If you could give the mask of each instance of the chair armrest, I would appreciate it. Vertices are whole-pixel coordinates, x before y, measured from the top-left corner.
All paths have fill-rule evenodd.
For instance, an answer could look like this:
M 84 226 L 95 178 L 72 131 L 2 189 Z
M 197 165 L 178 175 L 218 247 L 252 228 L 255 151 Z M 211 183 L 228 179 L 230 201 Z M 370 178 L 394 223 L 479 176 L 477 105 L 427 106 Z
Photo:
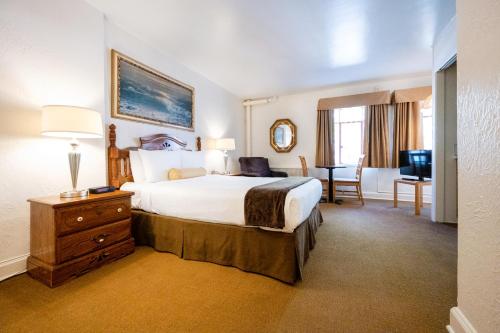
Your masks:
M 287 172 L 279 171 L 275 171 L 271 170 L 271 177 L 288 177 L 288 176 Z

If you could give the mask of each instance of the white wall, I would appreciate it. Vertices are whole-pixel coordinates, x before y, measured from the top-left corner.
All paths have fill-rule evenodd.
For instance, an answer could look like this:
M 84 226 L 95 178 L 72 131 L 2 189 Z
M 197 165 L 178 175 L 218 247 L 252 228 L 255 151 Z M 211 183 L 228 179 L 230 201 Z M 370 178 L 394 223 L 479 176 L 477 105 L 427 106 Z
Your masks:
M 458 257 L 458 308 L 453 309 L 451 315 L 451 329 L 455 332 L 472 332 L 491 333 L 500 331 L 500 207 L 499 203 L 500 175 L 500 46 L 497 39 L 500 28 L 500 2 L 496 0 L 479 0 L 473 1 L 457 0 L 458 48 L 458 176 L 459 200 Z
M 433 72 L 439 71 L 452 58 L 457 55 L 457 26 L 456 17 L 453 17 L 443 29 L 436 37 L 433 44 Z
M 64 104 L 90 107 L 102 113 L 106 126 L 113 121 L 118 127 L 118 144 L 122 147 L 135 145 L 137 136 L 159 133 L 167 133 L 183 138 L 193 145 L 195 136 L 208 137 L 230 136 L 236 138 L 237 148 L 244 147 L 244 133 L 243 110 L 239 99 L 211 82 L 117 28 L 105 20 L 103 15 L 84 1 L 74 0 L 11 0 L 0 2 L 0 144 L 0 174 L 2 174 L 0 204 L 0 280 L 24 271 L 29 250 L 29 211 L 28 198 L 56 194 L 71 187 L 69 171 L 66 154 L 69 148 L 68 140 L 40 137 L 40 107 L 47 104 Z M 114 48 L 171 76 L 195 87 L 196 93 L 195 133 L 120 120 L 110 119 L 109 46 Z M 106 145 L 104 138 L 95 140 L 81 140 L 82 161 L 80 169 L 79 184 L 81 188 L 106 184 Z
M 314 168 L 315 158 L 316 136 L 316 115 L 317 103 L 320 98 L 340 96 L 384 90 L 392 90 L 431 85 L 431 73 L 386 80 L 369 81 L 289 95 L 279 97 L 277 101 L 272 103 L 253 107 L 252 116 L 252 151 L 254 156 L 264 156 L 269 157 L 271 167 L 280 169 L 295 168 L 300 168 L 299 155 L 305 155 L 309 168 Z M 366 198 L 392 199 L 393 193 L 393 180 L 400 177 L 399 169 L 388 169 L 366 168 L 363 171 L 363 193 Z M 269 144 L 269 130 L 275 120 L 281 118 L 290 118 L 297 126 L 297 145 L 288 153 L 276 153 Z M 405 200 L 413 200 L 413 187 L 401 185 L 399 189 L 400 199 Z M 354 177 L 354 168 L 347 169 L 338 169 L 333 172 L 336 177 Z M 327 171 L 323 169 L 315 169 L 311 171 L 314 176 L 327 178 Z M 431 187 L 424 187 L 424 202 L 431 202 Z M 392 128 L 392 120 L 389 124 Z
M 84 2 L 63 0 L 39 1 L 12 0 L 0 2 L 0 118 L 0 173 L 2 177 L 0 184 L 0 245 L 0 280 L 25 269 L 25 260 L 29 252 L 29 207 L 26 201 L 29 197 L 52 195 L 71 188 L 71 184 L 66 154 L 69 149 L 68 140 L 40 137 L 40 107 L 47 104 L 65 104 L 90 107 L 102 113 L 105 109 L 104 94 L 104 59 L 102 55 L 104 42 L 102 15 Z M 79 181 L 80 188 L 105 184 L 104 139 L 81 140 L 82 157 Z

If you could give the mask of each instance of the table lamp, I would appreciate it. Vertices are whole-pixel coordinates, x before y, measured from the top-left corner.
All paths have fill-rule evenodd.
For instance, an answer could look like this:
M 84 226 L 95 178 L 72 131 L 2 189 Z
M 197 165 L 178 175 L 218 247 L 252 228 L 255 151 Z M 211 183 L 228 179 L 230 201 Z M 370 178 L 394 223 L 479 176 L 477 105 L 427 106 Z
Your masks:
M 216 140 L 215 145 L 215 149 L 224 151 L 224 171 L 227 175 L 228 171 L 227 172 L 228 153 L 226 152 L 230 151 L 235 150 L 235 142 L 234 138 L 221 138 Z
M 77 184 L 80 160 L 80 153 L 78 150 L 78 138 L 101 138 L 103 135 L 103 129 L 101 115 L 97 112 L 93 110 L 85 108 L 70 106 L 49 105 L 42 107 L 42 127 L 41 134 L 47 136 L 67 138 L 71 138 L 70 144 L 72 148 L 68 154 L 73 190 L 60 193 L 60 197 L 65 198 L 85 197 L 88 196 L 88 190 L 77 190 Z

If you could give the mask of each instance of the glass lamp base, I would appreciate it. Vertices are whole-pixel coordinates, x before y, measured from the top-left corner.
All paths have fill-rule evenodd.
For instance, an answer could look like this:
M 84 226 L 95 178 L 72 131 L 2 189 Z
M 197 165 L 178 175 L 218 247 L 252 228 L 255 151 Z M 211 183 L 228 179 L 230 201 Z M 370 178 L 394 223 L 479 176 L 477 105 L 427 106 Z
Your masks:
M 68 191 L 60 193 L 60 197 L 63 198 L 74 198 L 83 197 L 87 197 L 89 194 L 88 190 L 75 190 L 71 191 Z

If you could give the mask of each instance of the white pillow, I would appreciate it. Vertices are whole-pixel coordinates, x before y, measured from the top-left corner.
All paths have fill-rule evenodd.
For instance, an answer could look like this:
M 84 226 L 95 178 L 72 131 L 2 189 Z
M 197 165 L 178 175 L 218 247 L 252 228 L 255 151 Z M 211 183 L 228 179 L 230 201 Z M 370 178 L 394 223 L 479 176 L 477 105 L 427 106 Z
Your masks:
M 183 151 L 185 150 L 181 151 L 181 160 L 182 168 L 206 168 L 205 153 L 202 151 Z
M 140 157 L 141 157 L 144 168 L 145 177 L 147 182 L 155 182 L 164 180 L 168 180 L 168 173 L 171 168 L 181 168 L 181 156 L 180 151 L 175 151 L 157 150 L 153 151 L 143 150 L 139 150 Z
M 138 151 L 129 151 L 129 155 L 131 168 L 133 177 L 134 178 L 134 182 L 141 183 L 146 181 L 146 178 L 144 168 L 142 161 L 142 160 Z

